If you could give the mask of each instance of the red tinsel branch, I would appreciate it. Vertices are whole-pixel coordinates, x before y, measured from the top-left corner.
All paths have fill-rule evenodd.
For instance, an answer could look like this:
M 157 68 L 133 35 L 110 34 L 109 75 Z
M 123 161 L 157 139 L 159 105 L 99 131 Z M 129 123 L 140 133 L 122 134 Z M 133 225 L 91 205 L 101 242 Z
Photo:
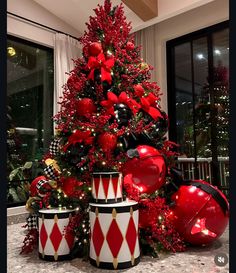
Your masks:
M 38 230 L 36 229 L 30 229 L 32 230 L 28 230 L 28 232 L 25 237 L 23 242 L 23 246 L 22 246 L 20 254 L 27 254 L 31 252 L 35 249 L 37 249 L 38 245 Z M 26 227 L 29 225 L 26 225 L 22 227 Z

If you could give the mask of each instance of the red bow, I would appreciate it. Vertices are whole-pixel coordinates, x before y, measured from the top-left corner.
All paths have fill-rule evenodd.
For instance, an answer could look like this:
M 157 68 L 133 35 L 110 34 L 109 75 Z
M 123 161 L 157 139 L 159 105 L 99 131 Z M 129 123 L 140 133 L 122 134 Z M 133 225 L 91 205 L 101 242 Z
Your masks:
M 91 137 L 91 132 L 89 131 L 83 131 L 77 130 L 68 138 L 68 142 L 63 149 L 65 153 L 66 151 L 70 145 L 73 145 L 77 143 L 82 143 L 82 142 L 87 145 L 88 145 L 92 144 L 94 137 Z
M 88 79 L 92 79 L 94 82 L 94 73 L 95 69 L 100 68 L 101 68 L 101 81 L 107 81 L 110 85 L 112 81 L 111 73 L 111 69 L 114 65 L 115 61 L 114 57 L 110 57 L 110 58 L 106 60 L 104 54 L 102 53 L 100 53 L 97 57 L 91 56 L 88 61 L 88 68 L 91 70 L 89 74 Z
M 142 97 L 141 99 L 141 103 L 142 109 L 146 112 L 155 120 L 156 120 L 161 117 L 162 117 L 160 110 L 156 108 L 156 100 L 158 99 L 153 93 L 149 93 L 147 97 Z
M 141 106 L 133 99 L 129 98 L 126 93 L 127 92 L 121 92 L 118 98 L 113 92 L 108 92 L 107 95 L 108 100 L 101 101 L 101 105 L 106 108 L 107 113 L 113 115 L 115 115 L 114 110 L 114 104 L 121 103 L 123 103 L 127 105 L 132 111 L 134 115 L 138 112 Z

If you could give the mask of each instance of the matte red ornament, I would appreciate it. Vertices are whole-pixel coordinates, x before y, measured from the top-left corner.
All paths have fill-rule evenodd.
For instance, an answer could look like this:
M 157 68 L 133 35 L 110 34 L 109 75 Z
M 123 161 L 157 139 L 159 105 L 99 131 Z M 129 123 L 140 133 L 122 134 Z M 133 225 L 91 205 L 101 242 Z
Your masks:
M 80 100 L 79 100 L 77 104 L 77 113 L 81 116 L 90 115 L 95 112 L 96 112 L 96 108 L 92 99 L 88 98 L 84 98 Z
M 44 176 L 38 176 L 40 177 L 36 177 L 32 182 L 30 186 L 30 196 L 31 196 L 33 197 L 38 195 L 38 192 L 37 185 L 40 180 L 46 180 L 48 179 Z
M 90 44 L 89 47 L 88 52 L 89 50 L 89 55 L 92 56 L 96 56 L 102 52 L 102 47 L 101 43 L 97 42 L 94 42 Z
M 98 143 L 100 147 L 101 147 L 104 152 L 110 152 L 114 150 L 116 148 L 117 144 L 117 136 L 114 134 L 107 132 L 103 132 L 105 133 L 100 134 L 98 138 Z
M 227 200 L 223 193 L 217 188 L 202 180 L 195 180 L 190 182 L 190 185 L 181 185 L 177 192 L 172 195 L 171 199 L 174 201 L 175 205 L 171 207 L 171 211 L 169 217 L 175 228 L 185 241 L 194 245 L 205 245 L 214 241 L 222 235 L 226 228 L 229 220 L 229 205 Z M 206 192 L 210 190 L 213 194 Z M 214 198 L 214 194 L 219 197 Z
M 127 42 L 126 47 L 127 50 L 133 50 L 135 47 L 135 45 L 131 42 Z
M 77 190 L 78 192 L 78 187 L 82 185 L 83 183 L 79 181 L 74 177 L 68 177 L 66 178 L 61 178 L 61 182 L 62 182 L 61 188 L 66 195 L 70 197 L 74 195 Z
M 145 193 L 150 194 L 154 192 L 163 186 L 165 182 L 166 170 L 167 170 L 164 158 L 158 150 L 153 147 L 146 145 L 139 145 L 135 150 L 137 151 L 138 157 L 133 157 L 135 158 L 128 159 L 123 168 L 124 180 L 125 183 L 131 179 L 134 185 L 136 185 L 140 192 L 141 193 Z

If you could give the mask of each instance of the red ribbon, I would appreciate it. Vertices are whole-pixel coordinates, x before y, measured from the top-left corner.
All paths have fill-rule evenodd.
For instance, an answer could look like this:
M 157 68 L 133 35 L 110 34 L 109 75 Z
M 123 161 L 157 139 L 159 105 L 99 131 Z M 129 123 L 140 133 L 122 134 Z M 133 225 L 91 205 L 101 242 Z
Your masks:
M 101 101 L 101 105 L 106 108 L 107 113 L 113 115 L 115 115 L 114 110 L 114 105 L 118 103 L 123 103 L 127 105 L 132 111 L 134 115 L 138 112 L 141 107 L 139 103 L 138 103 L 133 99 L 129 98 L 126 93 L 126 92 L 122 91 L 118 97 L 112 92 L 108 92 L 107 95 L 108 100 Z
M 156 100 L 158 99 L 153 93 L 149 93 L 147 97 L 143 97 L 139 100 L 141 100 L 141 105 L 142 109 L 146 112 L 155 120 L 157 120 L 159 118 L 163 116 L 158 108 L 156 108 Z
M 88 145 L 92 144 L 94 137 L 91 137 L 91 132 L 89 131 L 83 131 L 77 130 L 68 138 L 68 142 L 63 148 L 64 152 L 66 152 L 66 151 L 70 145 L 73 145 L 77 143 L 82 143 L 82 142 L 87 145 Z
M 94 82 L 94 73 L 95 69 L 101 68 L 101 81 L 107 81 L 110 85 L 112 81 L 111 73 L 111 69 L 114 65 L 115 61 L 114 57 L 110 57 L 110 58 L 106 60 L 104 54 L 102 53 L 100 53 L 97 57 L 91 56 L 88 61 L 88 68 L 91 70 L 88 76 L 88 79 L 92 79 Z

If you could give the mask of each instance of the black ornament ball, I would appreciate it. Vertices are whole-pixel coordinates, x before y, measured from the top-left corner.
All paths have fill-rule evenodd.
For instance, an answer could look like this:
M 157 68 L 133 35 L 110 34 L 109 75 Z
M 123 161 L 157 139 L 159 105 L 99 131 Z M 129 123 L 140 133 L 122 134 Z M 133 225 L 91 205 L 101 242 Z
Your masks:
M 132 112 L 130 108 L 125 104 L 122 103 L 118 103 L 114 105 L 115 119 L 116 117 L 117 123 L 118 123 L 120 127 L 128 125 L 128 123 L 132 116 Z
M 67 150 L 65 154 L 62 157 L 64 160 L 70 164 L 75 165 L 79 163 L 82 159 L 83 156 L 87 156 L 86 155 L 89 149 L 88 147 L 83 145 L 79 143 L 74 144 L 76 145 L 70 145 Z

